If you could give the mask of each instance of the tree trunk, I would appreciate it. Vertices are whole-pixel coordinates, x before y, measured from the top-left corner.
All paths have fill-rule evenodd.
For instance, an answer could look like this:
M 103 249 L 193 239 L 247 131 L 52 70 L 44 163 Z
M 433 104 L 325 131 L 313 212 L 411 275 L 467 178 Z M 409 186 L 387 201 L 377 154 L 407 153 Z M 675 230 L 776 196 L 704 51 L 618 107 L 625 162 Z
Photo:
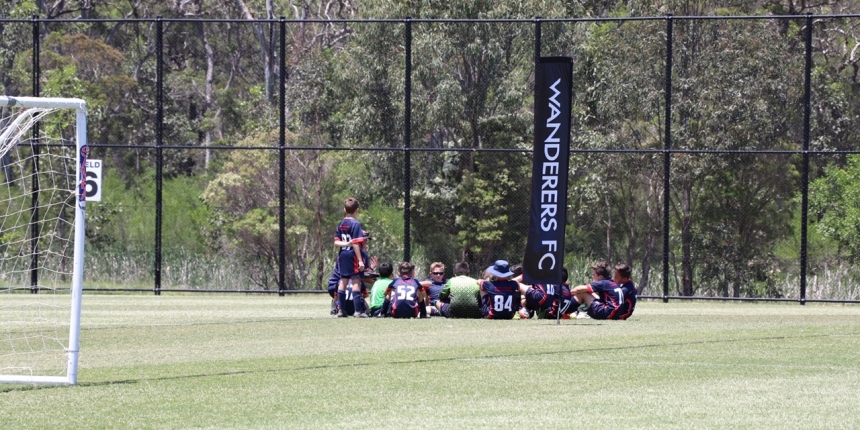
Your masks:
M 271 51 L 270 42 L 267 38 L 260 23 L 254 22 L 252 26 L 260 45 L 260 54 L 264 67 L 264 75 L 266 95 L 267 100 L 271 103 L 274 101 L 273 88 L 273 74 L 272 67 L 273 61 L 270 55 Z M 255 19 L 247 6 L 243 0 L 236 0 L 237 5 L 241 11 L 245 19 L 250 20 Z M 272 5 L 267 4 L 267 8 Z M 271 9 L 266 12 L 271 13 Z
M 318 176 L 316 195 L 317 199 L 316 218 L 318 236 L 320 239 L 318 247 L 317 280 L 316 285 L 323 285 L 325 269 L 323 263 L 324 259 L 323 254 L 325 251 L 327 242 L 322 230 L 323 222 L 323 198 L 322 194 L 323 184 L 323 180 L 322 175 Z M 322 163 L 322 158 L 318 156 L 317 160 L 318 164 L 318 168 L 317 171 L 322 172 L 323 168 Z
M 606 261 L 612 261 L 611 250 L 611 233 L 612 229 L 611 210 L 611 205 L 610 200 L 608 194 L 604 195 L 605 201 L 607 214 L 606 212 L 607 217 L 605 222 L 606 228 Z
M 682 266 L 681 295 L 688 296 L 693 296 L 693 272 L 691 251 L 692 245 L 692 235 L 691 228 L 692 224 L 691 207 L 691 192 L 689 184 L 683 191 L 682 202 L 681 236 L 682 248 Z
M 201 118 L 206 119 L 206 115 L 212 108 L 212 104 L 214 65 L 214 53 L 201 21 L 196 23 L 199 36 L 200 36 L 205 50 L 207 67 L 204 99 L 205 101 L 201 114 Z M 205 153 L 204 168 L 208 170 L 212 151 L 208 148 L 211 144 L 211 129 L 207 126 L 203 133 L 203 144 L 206 148 Z

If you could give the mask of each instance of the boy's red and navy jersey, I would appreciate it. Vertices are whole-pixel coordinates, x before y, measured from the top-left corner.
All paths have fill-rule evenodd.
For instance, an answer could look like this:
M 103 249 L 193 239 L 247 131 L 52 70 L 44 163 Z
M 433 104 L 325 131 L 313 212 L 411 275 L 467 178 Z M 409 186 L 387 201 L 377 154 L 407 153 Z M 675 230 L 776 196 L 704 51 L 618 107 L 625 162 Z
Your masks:
M 520 307 L 520 302 L 519 283 L 513 280 L 501 281 L 489 281 L 485 280 L 480 282 L 481 291 L 487 292 L 482 298 L 482 312 L 484 317 L 490 319 L 512 319 Z
M 390 291 L 392 295 L 390 300 L 391 304 L 391 316 L 397 318 L 409 318 L 418 317 L 420 312 L 420 308 L 423 304 L 419 300 L 419 292 L 426 289 L 415 279 L 407 276 L 403 276 L 393 281 L 386 290 L 386 295 Z
M 620 285 L 608 280 L 600 280 L 589 285 L 589 293 L 598 293 L 599 299 L 603 304 L 604 308 L 609 311 L 605 319 L 627 319 L 633 312 L 635 308 L 638 293 L 633 282 L 628 282 Z
M 549 318 L 555 318 L 560 308 L 564 308 L 567 303 L 571 300 L 572 296 L 568 285 L 564 284 L 560 285 L 556 284 L 536 284 L 529 289 L 526 294 L 526 307 L 530 310 L 541 312 L 539 315 Z M 564 313 L 570 313 L 576 310 L 568 308 Z M 558 297 L 563 298 L 560 304 Z
M 555 291 L 556 285 L 550 284 L 535 284 L 528 289 L 526 293 L 526 308 L 532 311 L 542 311 L 547 312 L 551 310 L 553 306 L 555 298 Z
M 334 235 L 334 240 L 357 243 L 360 245 L 360 249 L 364 250 L 365 244 L 365 240 L 360 222 L 352 217 L 345 217 L 339 224 Z M 347 252 L 354 254 L 353 246 L 345 246 L 340 249 L 340 253 Z
M 341 241 L 357 243 L 363 252 L 365 245 L 365 240 L 360 222 L 351 217 L 345 217 L 338 226 L 334 236 L 334 241 Z M 340 274 L 342 278 L 352 278 L 360 275 L 359 268 L 359 264 L 361 256 L 356 255 L 352 246 L 348 245 L 340 248 L 338 256 L 338 263 Z
M 556 300 L 555 307 L 556 311 L 560 309 L 564 310 L 564 314 L 572 314 L 577 311 L 577 306 L 576 308 L 575 303 L 571 303 L 573 296 L 571 292 L 569 284 L 566 283 L 561 286 L 561 301 Z M 552 312 L 552 317 L 556 316 L 556 312 Z

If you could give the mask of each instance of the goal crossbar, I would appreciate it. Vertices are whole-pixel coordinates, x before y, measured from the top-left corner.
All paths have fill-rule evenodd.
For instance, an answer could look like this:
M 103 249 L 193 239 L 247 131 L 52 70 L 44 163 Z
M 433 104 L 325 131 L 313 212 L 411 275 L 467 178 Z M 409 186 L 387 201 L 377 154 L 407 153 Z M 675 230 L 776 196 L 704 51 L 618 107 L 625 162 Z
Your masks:
M 86 105 L 84 100 L 76 98 L 51 98 L 29 97 L 22 97 L 0 96 L 0 107 L 13 107 L 30 108 L 34 107 L 49 108 L 61 108 L 80 109 L 85 111 Z

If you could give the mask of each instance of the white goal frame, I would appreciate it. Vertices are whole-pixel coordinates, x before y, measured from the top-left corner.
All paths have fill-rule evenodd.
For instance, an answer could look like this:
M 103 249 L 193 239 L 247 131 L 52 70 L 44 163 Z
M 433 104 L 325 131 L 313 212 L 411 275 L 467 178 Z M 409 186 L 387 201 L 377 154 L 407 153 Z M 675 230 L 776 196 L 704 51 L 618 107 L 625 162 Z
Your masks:
M 78 183 L 74 190 L 68 190 L 75 194 L 73 261 L 70 294 L 71 300 L 70 323 L 68 343 L 65 349 L 68 357 L 65 376 L 34 375 L 14 375 L 0 374 L 0 383 L 41 384 L 76 384 L 78 374 L 80 323 L 83 277 L 86 201 L 86 160 L 88 151 L 87 136 L 87 122 L 86 101 L 75 98 L 53 98 L 0 96 L 0 107 L 40 108 L 59 109 L 74 109 L 76 126 L 75 177 Z

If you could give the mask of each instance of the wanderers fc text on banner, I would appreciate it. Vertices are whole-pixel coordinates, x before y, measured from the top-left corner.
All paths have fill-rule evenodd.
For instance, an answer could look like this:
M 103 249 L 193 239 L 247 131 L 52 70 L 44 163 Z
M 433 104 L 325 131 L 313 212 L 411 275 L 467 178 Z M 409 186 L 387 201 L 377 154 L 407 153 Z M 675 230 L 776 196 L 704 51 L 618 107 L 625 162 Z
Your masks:
M 539 59 L 536 75 L 536 85 L 534 121 L 535 136 L 533 154 L 532 185 L 528 238 L 523 266 L 523 282 L 527 284 L 561 284 L 564 248 L 566 217 L 570 135 L 572 68 L 572 57 L 544 57 Z

